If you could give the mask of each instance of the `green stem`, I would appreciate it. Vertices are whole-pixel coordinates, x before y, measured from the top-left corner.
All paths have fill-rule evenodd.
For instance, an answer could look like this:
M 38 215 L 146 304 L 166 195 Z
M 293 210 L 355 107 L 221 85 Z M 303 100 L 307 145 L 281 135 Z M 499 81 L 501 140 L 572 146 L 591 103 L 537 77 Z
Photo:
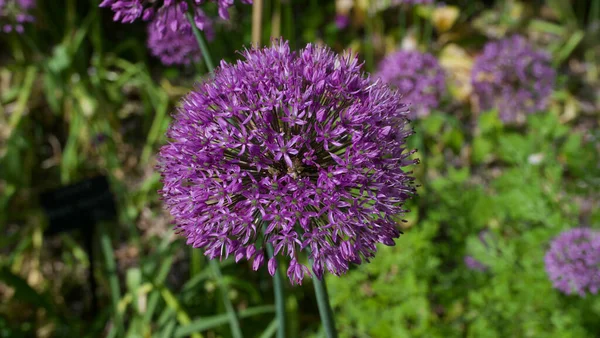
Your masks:
M 104 226 L 100 223 L 100 237 L 101 247 L 105 260 L 106 267 L 108 275 L 110 292 L 111 294 L 111 304 L 112 302 L 114 320 L 118 337 L 120 333 L 124 333 L 124 329 L 123 316 L 119 313 L 118 306 L 120 298 L 120 290 L 118 277 L 116 271 L 116 266 L 111 241 L 106 231 Z
M 597 20 L 600 20 L 600 0 L 593 0 L 591 5 L 590 7 L 588 21 L 588 27 L 591 27 L 592 23 Z
M 407 15 L 404 7 L 403 6 L 399 6 L 398 26 L 399 35 L 399 39 L 400 43 L 403 39 L 406 31 L 406 17 Z
M 289 42 L 290 48 L 295 49 L 295 40 L 294 19 L 294 15 L 293 10 L 292 1 L 287 1 L 284 5 L 284 15 L 285 31 L 283 35 L 285 39 Z
M 284 287 L 282 278 L 280 273 L 280 269 L 276 269 L 275 273 L 273 277 L 274 281 L 274 291 L 276 311 L 276 316 L 278 324 L 277 334 L 277 338 L 286 338 L 286 313 L 285 302 Z M 272 244 L 267 244 L 267 251 L 270 258 L 274 257 L 274 252 Z
M 365 40 L 364 42 L 366 67 L 368 71 L 374 71 L 374 56 L 373 35 L 373 18 L 371 13 L 367 13 L 365 25 Z
M 325 282 L 324 275 L 322 280 L 319 280 L 314 274 L 312 279 L 314 287 L 318 305 L 318 307 L 323 327 L 324 327 L 327 338 L 336 338 L 337 335 L 333 313 L 330 305 Z
M 189 11 L 186 16 L 192 27 L 193 32 L 198 43 L 203 57 L 209 72 L 212 72 L 215 68 L 206 43 L 202 35 L 201 31 L 197 28 L 192 15 Z
M 421 29 L 420 28 L 420 18 L 418 13 L 416 9 L 413 8 L 412 10 L 413 14 L 413 20 L 412 24 L 414 28 L 414 35 L 415 39 L 419 39 Z M 421 41 L 417 41 L 417 45 L 419 42 L 423 42 Z
M 232 303 L 229 298 L 229 289 L 225 283 L 224 283 L 222 274 L 220 268 L 219 264 L 217 261 L 211 259 L 210 264 L 216 277 L 224 304 L 228 315 L 229 322 L 232 332 L 233 338 L 242 338 L 243 336 L 240 326 L 239 321 Z

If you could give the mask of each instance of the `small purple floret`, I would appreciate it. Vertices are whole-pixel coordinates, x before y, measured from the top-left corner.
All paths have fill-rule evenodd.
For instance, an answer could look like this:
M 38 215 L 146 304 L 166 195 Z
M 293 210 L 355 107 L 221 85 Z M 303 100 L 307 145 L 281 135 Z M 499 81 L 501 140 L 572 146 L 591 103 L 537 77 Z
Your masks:
M 157 158 L 164 187 L 159 192 L 175 221 L 177 231 L 187 238 L 187 244 L 202 249 L 211 260 L 233 254 L 236 260 L 250 259 L 255 270 L 265 263 L 264 252 L 268 243 L 274 246 L 274 256 L 287 256 L 291 260 L 287 273 L 292 283 L 300 284 L 309 271 L 301 262 L 301 253 L 310 251 L 314 274 L 321 279 L 324 268 L 336 275 L 346 273 L 350 263 L 361 263 L 375 256 L 377 242 L 392 246 L 400 234 L 396 217 L 405 213 L 403 203 L 415 194 L 413 178 L 404 168 L 414 164 L 404 141 L 412 133 L 407 123 L 408 111 L 396 91 L 363 75 L 357 57 L 349 53 L 337 55 L 328 48 L 311 45 L 297 52 L 290 51 L 288 44 L 280 41 L 268 48 L 248 50 L 243 53 L 244 59 L 232 64 L 222 61 L 212 78 L 201 84 L 184 98 L 167 133 L 168 144 L 162 147 Z M 269 260 L 268 269 L 272 275 L 277 267 L 275 260 Z
M 148 25 L 148 38 L 147 45 L 153 55 L 160 59 L 163 64 L 168 65 L 186 65 L 200 60 L 201 54 L 199 46 L 193 32 L 192 27 L 185 15 L 185 10 L 179 6 L 163 7 Z M 204 30 L 208 39 L 211 40 L 214 36 L 210 19 L 198 8 L 196 11 L 196 26 Z
M 587 291 L 592 294 L 596 294 L 600 288 L 600 231 L 589 229 L 591 228 L 575 228 L 562 233 L 553 240 L 545 256 L 545 264 L 547 273 L 555 288 L 568 295 L 576 293 L 584 297 Z
M 113 21 L 118 21 L 124 23 L 131 23 L 140 18 L 144 20 L 153 20 L 154 14 L 163 10 L 174 7 L 178 7 L 187 9 L 188 2 L 183 0 L 159 0 L 155 1 L 145 0 L 103 0 L 99 6 L 105 8 L 110 8 L 114 13 Z M 228 9 L 234 4 L 234 0 L 208 0 L 217 3 L 219 15 L 224 20 L 229 19 Z M 204 3 L 208 1 L 205 0 L 194 0 L 189 2 L 195 7 L 194 12 Z M 253 0 L 240 0 L 245 4 L 251 4 Z M 167 20 L 166 27 L 177 20 L 174 18 L 173 21 Z
M 428 115 L 431 110 L 437 108 L 442 97 L 446 90 L 445 79 L 445 73 L 434 56 L 430 54 L 413 51 L 400 50 L 386 57 L 380 62 L 377 75 L 384 82 L 397 89 L 403 96 L 403 101 L 410 104 L 412 113 L 411 118 L 422 117 Z
M 483 272 L 487 270 L 487 266 L 486 266 L 478 260 L 471 256 L 465 256 L 464 258 L 464 262 L 468 269 L 471 270 L 476 271 Z
M 30 13 L 36 6 L 35 0 L 0 0 L 0 32 L 9 33 L 13 32 L 22 33 L 24 32 L 24 24 L 34 22 L 35 18 Z
M 524 114 L 533 113 L 545 109 L 553 89 L 555 78 L 555 72 L 551 66 L 551 56 L 547 53 L 535 50 L 523 36 L 514 36 L 509 38 L 495 42 L 490 42 L 485 45 L 483 53 L 476 58 L 472 72 L 472 85 L 475 96 L 481 109 L 487 110 L 494 108 L 498 109 L 500 118 L 507 123 L 519 122 L 524 120 Z

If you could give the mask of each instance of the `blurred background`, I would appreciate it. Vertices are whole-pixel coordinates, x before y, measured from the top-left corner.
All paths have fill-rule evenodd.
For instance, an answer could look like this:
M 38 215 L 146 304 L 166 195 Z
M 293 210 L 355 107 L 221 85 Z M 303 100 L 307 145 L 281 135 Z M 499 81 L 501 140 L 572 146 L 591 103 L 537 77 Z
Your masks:
M 600 0 L 501 1 L 263 0 L 262 43 L 268 43 L 271 36 L 283 36 L 295 50 L 310 42 L 330 45 L 335 51 L 354 50 L 364 62 L 364 70 L 376 76 L 382 59 L 400 50 L 431 54 L 443 72 L 441 88 L 433 103 L 413 118 L 415 133 L 409 140 L 421 163 L 414 167 L 420 196 L 410 202 L 406 223 L 399 224 L 404 233 L 394 247 L 382 247 L 371 263 L 353 267 L 345 277 L 326 276 L 340 337 L 598 337 L 600 333 L 600 297 L 591 292 L 566 294 L 553 287 L 543 260 L 552 240 L 564 231 L 576 227 L 600 228 Z M 220 270 L 210 269 L 203 255 L 173 233 L 169 215 L 163 210 L 156 191 L 161 188 L 154 158 L 179 98 L 187 93 L 206 71 L 202 60 L 182 65 L 165 65 L 147 49 L 147 23 L 140 20 L 132 24 L 114 23 L 112 10 L 98 7 L 99 1 L 45 0 L 27 8 L 27 18 L 11 13 L 11 0 L 0 1 L 0 337 L 232 337 L 230 322 L 237 315 L 245 337 L 273 337 L 275 332 L 272 281 L 265 268 L 255 273 L 248 264 L 234 264 L 231 259 L 219 262 Z M 556 74 L 543 106 L 508 121 L 500 105 L 506 96 L 485 106 L 474 75 L 478 60 L 491 52 L 490 63 L 503 61 L 485 46 L 519 34 Z M 60 229 L 52 228 L 48 211 L 44 207 L 44 193 L 101 175 L 107 176 L 117 215 L 95 222 L 72 219 Z M 214 38 L 207 43 L 213 59 L 233 61 L 251 41 L 252 6 L 238 2 L 229 10 L 230 20 L 217 19 L 217 5 L 209 2 L 204 9 L 213 20 Z M 289 337 L 320 337 L 322 333 L 311 281 L 307 278 L 301 287 L 286 286 Z M 534 79 L 531 84 L 519 84 L 537 92 Z M 407 60 L 405 67 L 419 66 Z

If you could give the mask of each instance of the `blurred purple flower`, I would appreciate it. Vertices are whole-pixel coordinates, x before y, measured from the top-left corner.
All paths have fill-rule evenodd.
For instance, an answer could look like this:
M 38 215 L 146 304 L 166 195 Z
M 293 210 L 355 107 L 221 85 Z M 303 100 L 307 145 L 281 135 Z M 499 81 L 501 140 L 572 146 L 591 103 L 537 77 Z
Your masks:
M 187 244 L 203 249 L 210 259 L 234 255 L 236 260 L 253 260 L 252 268 L 256 270 L 264 263 L 264 248 L 269 242 L 274 248 L 274 254 L 292 258 L 287 273 L 292 283 L 301 283 L 310 270 L 300 263 L 300 253 L 309 249 L 315 275 L 320 279 L 325 268 L 335 275 L 346 273 L 350 262 L 359 263 L 375 256 L 377 242 L 392 246 L 400 234 L 394 216 L 404 214 L 403 203 L 415 194 L 413 179 L 403 168 L 417 162 L 408 158 L 413 151 L 406 151 L 405 139 L 411 134 L 406 118 L 409 113 L 397 94 L 382 83 L 374 83 L 362 73 L 357 58 L 351 54 L 337 55 L 327 48 L 310 45 L 298 52 L 291 52 L 287 42 L 278 41 L 268 48 L 247 50 L 243 53 L 245 60 L 230 64 L 222 61 L 213 78 L 201 84 L 184 98 L 167 133 L 170 142 L 160 149 L 158 165 L 164 186 L 159 192 L 175 221 L 177 231 L 187 237 Z M 274 273 L 277 267 L 275 259 L 268 262 L 269 273 Z
M 505 123 L 517 122 L 524 118 L 524 113 L 532 113 L 546 108 L 549 96 L 552 92 L 555 80 L 555 72 L 552 68 L 550 55 L 544 52 L 534 50 L 525 38 L 521 36 L 514 36 L 509 38 L 495 42 L 490 42 L 485 45 L 483 53 L 476 58 L 472 73 L 473 90 L 481 109 L 487 110 L 494 108 L 498 109 L 500 117 Z
M 155 14 L 164 11 L 178 7 L 183 11 L 187 10 L 188 2 L 183 0 L 159 0 L 155 1 L 149 0 L 104 0 L 100 3 L 99 7 L 109 8 L 115 13 L 113 19 L 124 23 L 131 23 L 140 18 L 146 21 L 152 20 Z M 199 29 L 203 30 L 203 23 L 206 17 L 199 7 L 207 0 L 194 0 L 189 2 L 194 6 L 193 10 L 195 14 L 194 18 Z M 165 16 L 159 21 L 154 20 L 158 30 L 162 33 L 166 27 L 170 27 L 174 32 L 176 30 L 178 19 L 170 16 Z M 234 0 L 208 0 L 217 3 L 219 15 L 223 20 L 229 20 L 228 8 L 234 5 Z M 251 4 L 253 0 L 239 0 L 245 4 Z M 176 11 L 168 11 L 172 14 Z
M 152 54 L 160 59 L 163 64 L 168 65 L 174 65 L 176 64 L 185 65 L 191 62 L 197 62 L 201 57 L 199 46 L 195 38 L 191 25 L 185 16 L 186 7 L 182 10 L 181 6 L 163 7 L 155 16 L 153 20 L 148 25 L 148 39 L 147 44 Z M 202 28 L 205 32 L 208 39 L 211 40 L 214 36 L 210 19 L 198 8 L 196 16 L 201 19 Z M 172 23 L 168 28 L 164 23 L 168 21 Z
M 573 228 L 562 233 L 553 240 L 545 256 L 545 264 L 547 273 L 555 288 L 566 294 L 578 293 L 582 298 L 588 292 L 596 294 L 600 287 L 600 232 L 587 228 Z
M 464 258 L 464 262 L 468 269 L 470 270 L 483 272 L 487 270 L 487 266 L 486 266 L 482 263 L 473 257 L 471 256 L 465 256 Z
M 340 30 L 342 30 L 348 27 L 350 23 L 350 17 L 346 14 L 337 14 L 335 18 L 335 23 L 336 27 Z
M 398 89 L 403 101 L 412 105 L 411 110 L 411 118 L 421 117 L 429 114 L 430 110 L 438 107 L 440 100 L 446 89 L 445 80 L 445 73 L 434 56 L 430 54 L 413 51 L 401 50 L 389 55 L 380 62 L 378 69 L 377 76 L 384 82 Z
M 394 5 L 399 5 L 403 4 L 410 5 L 427 4 L 431 4 L 434 3 L 434 0 L 392 0 L 391 4 Z
M 35 18 L 29 12 L 34 9 L 36 5 L 35 0 L 0 0 L 0 32 L 10 33 L 11 32 L 24 33 L 24 24 L 26 23 L 35 21 Z

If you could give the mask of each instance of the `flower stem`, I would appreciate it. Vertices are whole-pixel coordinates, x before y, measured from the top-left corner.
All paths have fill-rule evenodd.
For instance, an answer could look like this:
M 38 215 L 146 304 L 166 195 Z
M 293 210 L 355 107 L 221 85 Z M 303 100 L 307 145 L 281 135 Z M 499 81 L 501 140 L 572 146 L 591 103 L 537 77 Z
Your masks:
M 193 32 L 198 43 L 203 57 L 209 72 L 212 72 L 215 68 L 207 46 L 201 32 L 197 27 L 194 21 L 192 14 L 189 11 L 186 16 L 191 25 Z
M 223 279 L 219 263 L 213 260 L 210 260 L 210 265 L 216 277 L 223 301 L 227 312 L 233 338 L 242 338 L 243 336 L 237 315 L 229 297 L 229 289 Z M 209 72 L 214 71 L 214 65 L 207 46 L 202 34 L 195 24 L 192 14 L 189 11 L 186 16 L 192 27 L 194 34 L 199 46 Z
M 315 291 L 319 311 L 323 327 L 324 327 L 327 338 L 337 338 L 337 335 L 333 313 L 330 305 L 325 282 L 324 275 L 322 280 L 319 280 L 314 274 L 312 279 Z
M 285 302 L 284 287 L 282 278 L 280 273 L 280 269 L 276 269 L 275 273 L 273 277 L 274 283 L 274 291 L 276 312 L 276 316 L 278 324 L 277 334 L 277 338 L 286 338 L 286 313 Z M 267 246 L 267 251 L 270 258 L 274 257 L 273 245 L 269 244 Z
M 260 47 L 262 31 L 262 23 L 263 1 L 261 0 L 253 0 L 252 15 L 252 43 L 256 48 Z
M 220 269 L 219 263 L 212 259 L 211 258 L 210 264 L 217 279 L 217 281 L 221 294 L 228 316 L 230 326 L 233 338 L 242 338 L 243 336 L 237 315 L 229 297 L 229 289 L 225 283 Z

